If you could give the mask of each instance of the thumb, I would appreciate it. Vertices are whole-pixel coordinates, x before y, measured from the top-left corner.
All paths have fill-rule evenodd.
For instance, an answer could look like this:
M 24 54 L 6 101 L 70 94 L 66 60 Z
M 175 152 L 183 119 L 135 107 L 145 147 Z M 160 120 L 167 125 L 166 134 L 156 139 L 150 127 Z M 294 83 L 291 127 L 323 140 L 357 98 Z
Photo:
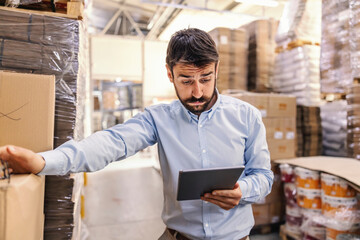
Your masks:
M 33 156 L 34 152 L 31 152 L 33 151 L 21 147 L 10 145 L 8 146 L 7 147 L 7 151 L 10 156 L 18 158 L 27 159 L 31 159 Z
M 6 149 L 9 154 L 12 155 L 16 156 L 17 152 L 15 148 L 17 147 L 10 145 L 6 147 Z
M 237 183 L 235 184 L 233 189 L 237 189 L 239 186 L 239 182 L 235 182 Z

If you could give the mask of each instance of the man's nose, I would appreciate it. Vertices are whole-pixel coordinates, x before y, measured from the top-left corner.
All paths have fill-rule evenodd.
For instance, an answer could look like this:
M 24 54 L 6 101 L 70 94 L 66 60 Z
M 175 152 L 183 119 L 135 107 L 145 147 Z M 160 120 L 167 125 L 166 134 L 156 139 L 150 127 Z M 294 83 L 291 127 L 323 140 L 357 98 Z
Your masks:
M 203 96 L 203 92 L 201 86 L 199 82 L 195 82 L 194 86 L 193 84 L 193 89 L 192 93 L 193 97 L 197 98 L 201 98 Z

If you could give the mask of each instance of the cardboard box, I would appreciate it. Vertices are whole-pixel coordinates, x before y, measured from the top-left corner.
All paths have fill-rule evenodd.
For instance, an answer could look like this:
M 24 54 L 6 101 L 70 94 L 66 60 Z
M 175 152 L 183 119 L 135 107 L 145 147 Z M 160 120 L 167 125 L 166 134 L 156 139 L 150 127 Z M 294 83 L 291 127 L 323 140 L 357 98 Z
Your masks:
M 13 73 L 0 71 L 0 146 L 10 144 L 28 148 L 36 152 L 45 151 L 53 148 L 54 118 L 55 84 L 55 80 L 54 76 L 30 74 Z
M 55 80 L 54 76 L 5 72 L 0 71 L 0 146 L 10 144 L 28 148 L 36 152 L 49 150 L 53 149 L 54 121 L 55 87 Z M 24 174 L 20 175 L 11 175 L 10 183 L 6 180 L 0 180 L 0 240 L 15 240 L 19 239 L 38 240 L 43 238 L 44 220 L 44 190 L 45 178 L 29 174 Z
M 44 192 L 45 178 L 43 175 L 42 177 L 31 174 L 22 174 L 18 175 L 12 175 L 11 178 L 10 184 L 8 184 L 7 180 L 0 180 L 0 240 L 16 240 L 20 239 L 35 240 L 39 240 L 43 238 L 44 218 L 43 210 L 44 204 Z
M 334 157 L 320 156 L 310 157 L 293 158 L 278 160 L 274 161 L 279 164 L 284 163 L 309 169 L 327 173 L 340 177 L 348 181 L 356 190 L 360 192 L 360 161 L 355 159 L 349 158 Z
M 255 226 L 268 224 L 277 223 L 281 222 L 284 218 L 285 210 L 285 206 L 283 202 L 271 202 L 273 203 L 258 204 L 254 204 L 252 205 L 254 218 L 255 220 Z
M 268 146 L 270 153 L 271 160 L 290 158 L 296 157 L 295 156 L 295 140 L 277 140 L 272 139 L 268 140 Z
M 229 94 L 229 95 L 242 100 L 251 104 L 260 110 L 263 118 L 268 117 L 296 117 L 296 100 L 295 96 L 287 95 L 273 94 L 269 94 L 253 93 L 246 92 L 242 93 Z

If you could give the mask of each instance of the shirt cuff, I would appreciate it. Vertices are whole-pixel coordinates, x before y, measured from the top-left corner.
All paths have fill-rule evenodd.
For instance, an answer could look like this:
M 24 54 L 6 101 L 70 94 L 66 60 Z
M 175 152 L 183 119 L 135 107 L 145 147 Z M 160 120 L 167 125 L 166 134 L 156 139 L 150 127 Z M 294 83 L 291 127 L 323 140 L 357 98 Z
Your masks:
M 239 186 L 242 193 L 242 197 L 241 200 L 243 200 L 247 197 L 249 196 L 249 188 L 247 183 L 246 180 L 243 179 L 238 181 L 239 182 Z
M 63 173 L 64 159 L 65 155 L 60 151 L 56 150 L 52 150 L 52 151 L 41 152 L 37 154 L 41 155 L 44 158 L 45 162 L 45 166 L 42 171 L 39 172 L 38 175 L 61 175 L 65 173 Z

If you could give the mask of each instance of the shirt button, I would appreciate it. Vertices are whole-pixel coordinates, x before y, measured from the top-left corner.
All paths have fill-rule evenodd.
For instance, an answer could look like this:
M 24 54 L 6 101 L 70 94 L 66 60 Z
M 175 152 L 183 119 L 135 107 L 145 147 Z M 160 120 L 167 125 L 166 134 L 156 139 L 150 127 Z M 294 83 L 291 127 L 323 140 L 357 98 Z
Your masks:
M 205 227 L 208 227 L 208 224 L 206 222 Z
M 208 201 L 204 201 L 206 205 L 207 203 L 208 205 Z
M 199 125 L 200 129 L 203 125 L 201 124 Z
M 206 150 L 204 149 L 201 151 L 204 153 L 206 153 Z

